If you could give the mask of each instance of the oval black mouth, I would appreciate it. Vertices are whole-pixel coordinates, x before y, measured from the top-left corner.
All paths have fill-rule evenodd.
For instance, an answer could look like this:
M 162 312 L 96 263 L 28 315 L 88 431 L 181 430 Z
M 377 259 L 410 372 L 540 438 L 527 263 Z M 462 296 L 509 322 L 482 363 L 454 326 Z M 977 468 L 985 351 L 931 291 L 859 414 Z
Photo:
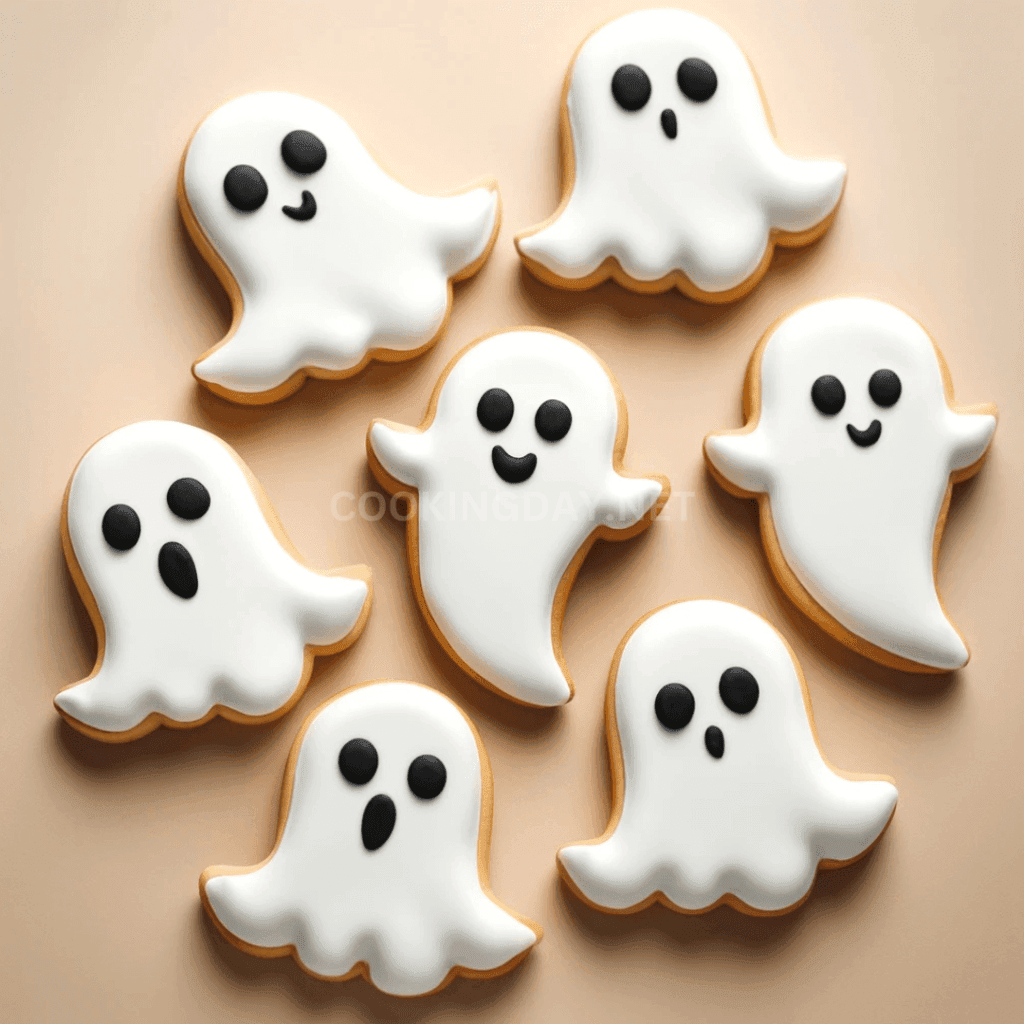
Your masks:
M 716 726 L 709 726 L 706 731 L 704 737 L 705 746 L 709 754 L 716 759 L 720 759 L 724 754 L 725 740 L 721 729 Z
M 384 794 L 377 794 L 368 801 L 363 813 L 361 825 L 361 834 L 364 847 L 371 852 L 381 848 L 391 836 L 396 822 L 396 808 L 392 799 Z
M 198 589 L 198 579 L 195 564 L 187 548 L 177 542 L 167 542 L 160 549 L 158 556 L 158 571 L 163 582 L 170 591 L 180 598 L 187 599 L 194 597 Z
M 661 122 L 661 126 L 665 135 L 670 139 L 675 139 L 677 135 L 677 119 L 673 110 L 669 109 L 662 110 L 660 118 Z
M 868 428 L 861 430 L 858 429 L 851 424 L 847 424 L 847 432 L 855 444 L 861 447 L 869 447 L 875 444 L 879 440 L 882 430 L 882 425 L 877 419 L 872 421 Z
M 317 206 L 316 201 L 311 192 L 304 190 L 301 195 L 302 203 L 300 207 L 286 206 L 282 208 L 284 214 L 296 221 L 307 221 L 313 218 L 317 211 Z
M 519 458 L 509 455 L 499 444 L 492 448 L 492 464 L 499 477 L 506 482 L 512 484 L 524 482 L 532 476 L 537 464 L 537 456 L 531 452 Z

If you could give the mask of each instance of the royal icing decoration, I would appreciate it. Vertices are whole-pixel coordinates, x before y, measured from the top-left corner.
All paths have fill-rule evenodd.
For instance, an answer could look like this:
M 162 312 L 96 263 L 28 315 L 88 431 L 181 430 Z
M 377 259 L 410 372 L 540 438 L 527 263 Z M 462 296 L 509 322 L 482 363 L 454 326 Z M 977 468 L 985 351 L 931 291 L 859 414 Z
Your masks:
M 450 654 L 476 679 L 522 703 L 549 707 L 569 701 L 573 689 L 560 647 L 561 617 L 574 575 L 594 538 L 621 539 L 646 528 L 669 495 L 669 483 L 661 477 L 633 477 L 621 469 L 627 434 L 626 404 L 607 368 L 587 348 L 567 336 L 530 327 L 485 338 L 457 354 L 438 381 L 424 422 L 418 429 L 374 420 L 366 439 L 370 463 L 383 485 L 394 493 L 417 491 L 408 537 L 413 583 L 430 625 Z
M 65 500 L 63 531 L 65 557 L 99 634 L 97 663 L 89 677 L 61 691 L 54 700 L 58 711 L 76 728 L 96 738 L 116 742 L 143 736 L 159 725 L 196 726 L 218 713 L 235 721 L 264 721 L 284 713 L 304 690 L 315 654 L 342 650 L 358 637 L 370 608 L 370 572 L 364 565 L 320 575 L 298 561 L 280 527 L 267 521 L 274 514 L 249 470 L 226 444 L 204 430 L 175 422 L 142 422 L 113 431 L 88 450 L 73 474 Z
M 947 671 L 966 665 L 969 650 L 945 613 L 936 590 L 935 561 L 952 483 L 975 473 L 994 433 L 995 407 L 955 408 L 949 374 L 931 338 L 913 318 L 888 304 L 856 297 L 818 302 L 796 311 L 769 332 L 755 351 L 748 374 L 745 405 L 748 424 L 743 430 L 712 434 L 705 440 L 705 456 L 714 474 L 729 491 L 760 500 L 765 545 L 776 577 L 799 606 L 841 641 L 884 664 L 915 671 Z
M 566 185 L 562 204 L 547 222 L 520 235 L 515 242 L 527 267 L 548 284 L 575 289 L 590 287 L 611 276 L 633 290 L 655 292 L 676 286 L 692 297 L 709 302 L 730 301 L 752 288 L 767 269 L 774 244 L 797 246 L 810 242 L 826 230 L 843 190 L 846 168 L 839 162 L 798 160 L 784 154 L 775 142 L 756 79 L 743 53 L 725 31 L 702 17 L 680 10 L 651 10 L 629 14 L 607 23 L 584 42 L 569 71 L 562 122 Z
M 623 641 L 612 667 L 607 704 L 607 731 L 613 778 L 613 812 L 607 831 L 598 839 L 559 850 L 559 868 L 577 894 L 599 909 L 626 913 L 659 901 L 678 911 L 698 912 L 725 903 L 745 912 L 768 914 L 790 910 L 808 894 L 818 867 L 837 867 L 862 855 L 880 838 L 895 808 L 898 793 L 891 781 L 839 775 L 824 762 L 814 734 L 809 700 L 800 670 L 784 640 L 767 622 L 748 610 L 719 601 L 702 600 L 671 604 L 640 620 Z
M 253 868 L 216 867 L 205 870 L 199 883 L 204 904 L 225 937 L 248 952 L 265 957 L 292 955 L 306 971 L 328 980 L 344 980 L 361 973 L 383 992 L 410 997 L 434 991 L 456 976 L 492 976 L 513 968 L 541 936 L 540 928 L 504 908 L 490 893 L 487 880 L 493 783 L 486 753 L 469 719 L 445 696 L 417 684 L 390 681 L 362 685 L 344 692 L 312 713 L 293 745 L 286 771 L 277 841 L 269 857 Z
M 190 233 L 231 294 L 236 313 L 229 335 L 194 365 L 195 377 L 224 397 L 243 402 L 270 402 L 297 389 L 306 375 L 335 378 L 353 374 L 372 357 L 392 362 L 414 356 L 432 343 L 446 323 L 451 300 L 451 281 L 473 275 L 489 254 L 499 223 L 498 187 L 490 180 L 451 197 L 429 197 L 410 191 L 383 172 L 341 116 L 314 100 L 284 93 L 258 93 L 239 97 L 216 110 L 203 121 L 188 145 L 182 167 L 178 199 Z

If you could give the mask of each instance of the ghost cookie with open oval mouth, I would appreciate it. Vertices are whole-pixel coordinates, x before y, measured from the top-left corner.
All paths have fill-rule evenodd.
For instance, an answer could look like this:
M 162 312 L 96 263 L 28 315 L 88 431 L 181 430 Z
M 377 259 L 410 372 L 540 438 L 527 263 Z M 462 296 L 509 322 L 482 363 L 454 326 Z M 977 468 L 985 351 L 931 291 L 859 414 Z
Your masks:
M 386 490 L 412 498 L 407 537 L 412 580 L 429 626 L 450 654 L 478 681 L 526 705 L 551 706 L 568 702 L 573 689 L 561 649 L 561 622 L 572 581 L 593 540 L 630 538 L 650 524 L 669 496 L 669 483 L 661 476 L 631 476 L 622 467 L 627 435 L 626 403 L 607 367 L 586 347 L 567 336 L 537 328 L 524 328 L 480 339 L 454 357 L 436 385 L 424 422 L 418 429 L 378 420 L 371 424 L 366 441 L 370 465 Z
M 236 946 L 259 957 L 293 956 L 304 970 L 326 980 L 345 980 L 360 974 L 385 993 L 410 997 L 438 990 L 455 976 L 490 977 L 512 969 L 540 939 L 542 929 L 499 904 L 487 886 L 493 785 L 487 754 L 472 723 L 446 696 L 414 683 L 385 681 L 354 686 L 312 713 L 296 739 L 286 767 L 277 839 L 271 855 L 253 868 L 210 867 L 199 881 L 202 901 L 222 934 Z
M 66 561 L 97 631 L 99 653 L 91 675 L 57 693 L 55 707 L 73 727 L 94 738 L 111 742 L 132 741 L 161 725 L 195 727 L 219 714 L 234 721 L 257 723 L 277 718 L 291 707 L 306 687 L 315 655 L 341 651 L 359 636 L 371 608 L 370 570 L 362 565 L 320 574 L 306 567 L 287 539 L 256 479 L 232 449 L 206 430 L 176 422 L 141 422 L 119 429 L 92 445 L 75 469 L 65 496 L 61 530 Z
M 953 484 L 978 471 L 996 426 L 995 406 L 955 407 L 950 374 L 934 342 L 914 319 L 890 305 L 860 297 L 821 301 L 798 310 L 769 330 L 751 357 L 744 392 L 745 428 L 708 435 L 703 446 L 713 476 L 731 493 L 759 500 L 764 545 L 778 583 L 808 616 L 846 645 L 883 664 L 910 671 L 942 673 L 967 664 L 968 648 L 944 611 L 934 581 L 938 550 Z
M 615 913 L 635 912 L 657 901 L 677 911 L 697 914 L 724 903 L 749 914 L 770 915 L 793 909 L 808 895 L 818 868 L 835 868 L 861 857 L 879 840 L 895 809 L 898 794 L 891 780 L 837 772 L 826 763 L 817 743 L 805 681 L 788 645 L 767 622 L 746 609 L 720 601 L 700 600 L 671 604 L 642 618 L 623 639 L 612 666 L 606 704 L 606 722 L 613 783 L 613 812 L 606 832 L 598 839 L 560 849 L 558 868 L 576 894 L 599 909 Z
M 354 374 L 372 358 L 395 362 L 416 356 L 433 343 L 446 324 L 452 297 L 451 282 L 471 276 L 487 260 L 500 221 L 497 185 L 489 179 L 451 196 L 433 197 L 411 192 L 383 171 L 339 114 L 310 99 L 284 93 L 255 93 L 232 100 L 206 117 L 190 140 L 182 162 L 178 193 L 183 218 L 195 243 L 229 292 L 235 313 L 229 334 L 194 364 L 195 378 L 222 396 L 241 403 L 266 403 L 288 396 L 308 376 L 336 379 Z
M 775 245 L 802 246 L 821 236 L 830 224 L 844 188 L 845 168 L 840 162 L 799 160 L 782 153 L 775 140 L 756 78 L 742 51 L 725 31 L 702 17 L 678 9 L 633 12 L 603 25 L 581 45 L 568 72 L 563 98 L 562 130 L 564 191 L 561 205 L 546 222 L 519 235 L 515 242 L 525 266 L 548 285 L 576 290 L 589 288 L 611 277 L 634 292 L 663 292 L 675 286 L 692 298 L 709 303 L 730 302 L 751 290 L 767 270 Z

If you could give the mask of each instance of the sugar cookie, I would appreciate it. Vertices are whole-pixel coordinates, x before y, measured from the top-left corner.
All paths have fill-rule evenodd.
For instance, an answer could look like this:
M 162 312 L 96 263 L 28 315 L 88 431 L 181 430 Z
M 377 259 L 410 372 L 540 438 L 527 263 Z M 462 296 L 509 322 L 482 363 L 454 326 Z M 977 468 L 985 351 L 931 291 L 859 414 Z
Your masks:
M 451 282 L 473 275 L 490 254 L 500 221 L 497 185 L 489 179 L 449 197 L 429 197 L 409 191 L 382 170 L 343 119 L 320 102 L 284 93 L 257 93 L 236 98 L 213 112 L 201 123 L 186 148 L 179 179 L 178 202 L 190 234 L 232 298 L 234 314 L 229 334 L 195 363 L 193 373 L 200 382 L 223 397 L 241 403 L 266 403 L 291 395 L 308 376 L 336 379 L 354 374 L 370 360 L 401 361 L 420 354 L 435 341 L 446 325 L 452 297 Z
M 375 419 L 367 434 L 369 465 L 384 487 L 394 493 L 418 491 L 407 528 L 408 553 L 416 595 L 432 630 L 451 655 L 473 678 L 521 703 L 538 706 L 560 705 L 571 698 L 572 686 L 561 648 L 561 622 L 570 587 L 584 557 L 595 538 L 618 539 L 632 536 L 647 527 L 669 496 L 669 483 L 660 476 L 633 477 L 621 468 L 628 434 L 625 401 L 610 371 L 589 349 L 565 335 L 537 328 L 522 328 L 480 339 L 453 358 L 436 385 L 424 421 L 418 429 Z
M 293 956 L 304 970 L 325 980 L 345 980 L 360 974 L 385 993 L 412 997 L 438 990 L 456 976 L 491 977 L 514 968 L 540 938 L 542 929 L 498 904 L 487 884 L 492 808 L 492 779 L 487 754 L 474 727 L 453 702 L 425 686 L 386 680 L 350 688 L 310 715 L 293 745 L 285 773 L 277 839 L 271 855 L 253 868 L 209 867 L 200 878 L 200 892 L 205 907 L 224 936 L 241 949 L 261 957 Z
M 315 656 L 345 649 L 359 636 L 371 608 L 371 573 L 364 565 L 323 574 L 307 569 L 287 539 L 258 483 L 233 450 L 205 430 L 175 422 L 142 422 L 116 430 L 90 447 L 74 471 L 64 499 L 62 535 L 66 561 L 98 634 L 96 666 L 87 678 L 60 691 L 55 700 L 56 709 L 76 729 L 96 739 L 117 743 L 143 736 L 161 724 L 178 727 L 198 726 L 217 714 L 238 722 L 263 722 L 283 715 L 303 693 Z
M 746 428 L 709 435 L 703 446 L 707 463 L 718 482 L 735 495 L 758 498 L 763 537 L 770 564 L 781 586 L 808 616 L 843 643 L 882 664 L 910 671 L 941 672 L 963 667 L 970 656 L 964 641 L 948 619 L 937 594 L 935 576 L 938 548 L 953 485 L 978 470 L 996 426 L 995 406 L 955 407 L 950 373 L 932 340 L 918 323 L 895 307 L 866 298 L 841 298 L 804 306 L 771 328 L 753 352 L 744 389 Z
M 657 901 L 680 912 L 703 912 L 724 903 L 749 914 L 766 915 L 790 911 L 808 895 L 818 867 L 835 868 L 863 856 L 882 835 L 894 811 L 898 793 L 890 780 L 836 772 L 825 762 L 817 743 L 806 685 L 790 648 L 770 624 L 746 609 L 719 601 L 697 600 L 668 605 L 639 620 L 625 637 L 613 660 L 606 702 L 606 725 L 613 784 L 613 812 L 606 832 L 596 840 L 560 849 L 558 867 L 574 892 L 593 906 L 616 914 L 637 911 Z
M 679 9 L 638 11 L 613 20 L 592 34 L 578 50 L 567 74 L 562 103 L 563 201 L 546 222 L 517 236 L 516 245 L 526 268 L 549 285 L 576 290 L 589 288 L 611 277 L 634 292 L 657 293 L 676 287 L 692 298 L 714 304 L 733 300 L 752 290 L 768 268 L 775 245 L 802 246 L 821 236 L 831 222 L 845 185 L 845 167 L 839 162 L 798 160 L 784 154 L 776 144 L 758 83 L 743 53 L 723 29 L 703 18 Z

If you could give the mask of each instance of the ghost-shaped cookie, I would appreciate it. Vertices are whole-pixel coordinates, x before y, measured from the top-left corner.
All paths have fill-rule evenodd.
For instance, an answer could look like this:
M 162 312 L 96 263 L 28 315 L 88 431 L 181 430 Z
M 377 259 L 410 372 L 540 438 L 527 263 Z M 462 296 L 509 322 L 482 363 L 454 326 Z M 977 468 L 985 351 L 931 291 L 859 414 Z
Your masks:
M 878 840 L 893 814 L 898 794 L 890 780 L 840 773 L 828 766 L 816 742 L 806 684 L 788 645 L 767 622 L 746 609 L 720 601 L 702 600 L 670 604 L 641 619 L 626 636 L 612 665 L 606 711 L 614 806 L 608 829 L 600 838 L 560 849 L 558 867 L 576 894 L 599 909 L 619 914 L 638 910 L 656 901 L 682 912 L 702 912 L 723 903 L 750 914 L 776 914 L 792 909 L 808 895 L 818 867 L 837 867 L 860 857 Z
M 313 712 L 295 741 L 286 768 L 277 840 L 271 855 L 253 868 L 212 867 L 203 872 L 199 886 L 204 905 L 226 939 L 259 957 L 292 955 L 305 971 L 327 980 L 345 980 L 360 973 L 385 993 L 410 997 L 435 991 L 456 976 L 494 976 L 513 968 L 541 938 L 541 928 L 501 906 L 490 892 L 487 879 L 492 808 L 492 779 L 486 752 L 471 722 L 447 697 L 416 683 L 385 681 L 353 687 Z
M 886 665 L 912 671 L 943 672 L 964 666 L 969 651 L 943 609 L 934 581 L 937 553 L 953 483 L 972 475 L 979 467 L 997 425 L 994 406 L 954 407 L 950 375 L 932 339 L 913 318 L 886 303 L 858 298 L 842 298 L 806 305 L 772 328 L 756 348 L 747 375 L 744 404 L 748 425 L 742 430 L 711 434 L 704 443 L 705 458 L 713 474 L 731 493 L 759 499 L 766 552 L 779 583 L 806 614 L 848 646 Z
M 590 288 L 609 277 L 638 292 L 662 292 L 674 286 L 693 298 L 710 303 L 732 301 L 752 289 L 768 269 L 774 245 L 801 246 L 819 237 L 829 226 L 844 188 L 845 168 L 840 162 L 799 160 L 784 154 L 776 143 L 756 78 L 742 51 L 724 30 L 702 17 L 680 10 L 662 9 L 630 13 L 599 28 L 580 47 L 566 77 L 562 119 L 564 192 L 561 205 L 546 222 L 517 236 L 516 245 L 526 267 L 547 284 L 570 289 Z
M 98 650 L 95 668 L 87 678 L 64 689 L 55 698 L 56 709 L 73 727 L 99 740 L 121 742 L 141 737 L 161 724 L 176 727 L 197 726 L 218 714 L 235 721 L 259 723 L 283 715 L 301 695 L 311 672 L 314 655 L 341 651 L 359 636 L 370 610 L 371 572 L 362 565 L 320 574 L 306 567 L 292 548 L 257 481 L 231 448 L 205 430 L 176 422 L 140 422 L 108 434 L 88 450 L 73 473 L 65 497 L 62 527 L 64 552 L 73 577 L 97 630 Z
M 407 538 L 413 584 L 428 623 L 445 648 L 475 679 L 523 704 L 554 706 L 570 700 L 573 688 L 561 650 L 561 619 L 573 578 L 595 538 L 623 539 L 647 527 L 669 496 L 669 482 L 660 476 L 632 476 L 622 469 L 627 433 L 626 403 L 607 367 L 588 349 L 568 336 L 536 328 L 525 328 L 484 338 L 457 354 L 440 377 L 420 428 L 374 420 L 366 437 L 370 465 L 386 490 L 413 496 Z
M 411 192 L 383 171 L 339 114 L 311 99 L 284 93 L 258 93 L 242 96 L 218 108 L 201 123 L 186 148 L 179 181 L 179 207 L 193 239 L 230 294 L 235 314 L 228 336 L 196 362 L 192 370 L 199 381 L 225 398 L 244 403 L 272 402 L 295 391 L 307 375 L 332 379 L 352 375 L 372 358 L 395 362 L 416 356 L 434 342 L 446 324 L 452 297 L 451 282 L 473 275 L 488 257 L 500 223 L 497 185 L 489 179 L 452 196 L 434 197 Z

